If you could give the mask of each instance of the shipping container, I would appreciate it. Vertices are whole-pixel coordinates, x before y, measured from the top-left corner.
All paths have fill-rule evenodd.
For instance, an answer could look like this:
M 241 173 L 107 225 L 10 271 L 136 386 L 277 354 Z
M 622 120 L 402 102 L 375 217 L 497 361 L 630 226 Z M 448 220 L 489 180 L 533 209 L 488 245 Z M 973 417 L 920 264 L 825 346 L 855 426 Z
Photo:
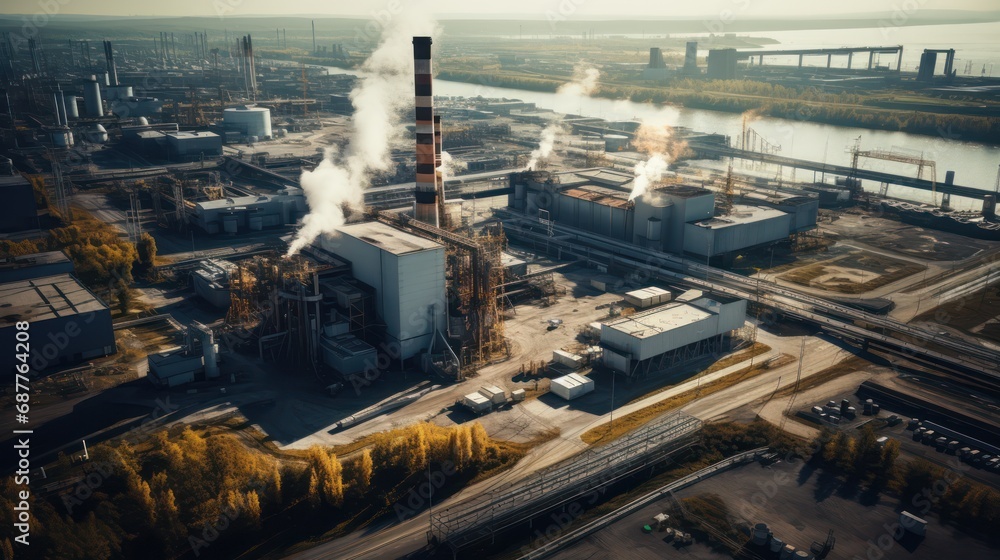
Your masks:
M 570 400 L 577 398 L 594 390 L 595 386 L 594 381 L 590 378 L 573 373 L 563 377 L 557 378 L 551 381 L 550 387 L 550 391 L 563 399 Z

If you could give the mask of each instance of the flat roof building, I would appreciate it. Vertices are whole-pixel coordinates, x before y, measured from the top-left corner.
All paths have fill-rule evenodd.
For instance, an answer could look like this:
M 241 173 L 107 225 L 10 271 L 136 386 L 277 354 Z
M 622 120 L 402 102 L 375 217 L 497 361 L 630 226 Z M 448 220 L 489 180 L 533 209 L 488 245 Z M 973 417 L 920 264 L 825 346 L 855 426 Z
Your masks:
M 0 283 L 10 282 L 60 274 L 73 274 L 74 268 L 72 261 L 61 251 L 51 251 L 13 257 L 0 261 Z
M 16 343 L 17 322 L 29 322 L 30 347 L 29 360 L 32 371 L 41 371 L 54 366 L 74 363 L 115 353 L 116 347 L 110 311 L 107 305 L 69 274 L 59 274 L 50 276 L 20 280 L 0 284 L 0 340 L 13 349 Z M 5 359 L 11 369 L 16 363 L 13 351 Z
M 322 237 L 318 242 L 323 250 L 333 253 L 350 262 L 352 277 L 376 289 L 375 302 L 376 312 L 384 321 L 388 346 L 399 352 L 390 358 L 403 360 L 410 358 L 429 347 L 434 331 L 445 332 L 446 293 L 445 268 L 445 248 L 441 244 L 403 231 L 380 222 L 368 222 L 340 226 L 339 235 Z
M 0 232 L 9 233 L 33 229 L 39 229 L 38 214 L 33 189 L 29 181 L 21 175 L 0 176 L 0 197 L 4 202 L 0 207 Z

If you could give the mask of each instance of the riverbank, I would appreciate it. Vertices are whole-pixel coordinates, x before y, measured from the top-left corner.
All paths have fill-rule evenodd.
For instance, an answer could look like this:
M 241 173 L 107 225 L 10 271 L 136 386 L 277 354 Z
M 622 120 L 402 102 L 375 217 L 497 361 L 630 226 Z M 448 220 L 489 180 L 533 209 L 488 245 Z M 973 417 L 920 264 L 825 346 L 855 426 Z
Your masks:
M 902 132 L 957 140 L 996 144 L 1000 138 L 1000 117 L 993 117 L 907 110 L 870 106 L 865 103 L 884 103 L 883 96 L 856 94 L 834 94 L 812 93 L 805 95 L 797 89 L 746 80 L 727 81 L 715 80 L 704 81 L 682 80 L 675 85 L 660 87 L 625 84 L 601 84 L 592 95 L 613 100 L 627 99 L 634 102 L 679 105 L 689 108 L 735 113 L 753 112 L 757 117 L 764 116 L 849 127 Z M 553 93 L 565 80 L 498 72 L 444 71 L 438 74 L 438 79 L 493 87 L 510 88 Z

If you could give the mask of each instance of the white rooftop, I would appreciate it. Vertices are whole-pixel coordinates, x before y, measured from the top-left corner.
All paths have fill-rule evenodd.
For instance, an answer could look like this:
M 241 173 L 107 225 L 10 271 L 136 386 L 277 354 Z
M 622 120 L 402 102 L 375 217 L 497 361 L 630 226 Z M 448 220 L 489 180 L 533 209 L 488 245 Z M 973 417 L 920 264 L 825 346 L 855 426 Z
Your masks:
M 585 386 L 593 383 L 593 380 L 575 373 L 572 373 L 565 376 L 557 378 L 552 380 L 551 383 L 561 385 L 568 388 L 571 388 L 579 386 Z
M 648 287 L 639 289 L 625 293 L 626 295 L 635 298 L 642 299 L 648 297 L 655 297 L 665 295 L 670 296 L 670 291 L 657 287 Z
M 675 302 L 647 312 L 636 314 L 607 323 L 607 327 L 632 336 L 639 339 L 655 336 L 662 332 L 672 330 L 682 326 L 704 320 L 712 316 L 711 313 L 688 304 Z
M 403 255 L 422 251 L 442 248 L 443 246 L 431 240 L 414 235 L 380 222 L 366 222 L 341 226 L 337 229 L 343 234 L 376 246 L 389 253 L 396 255 Z
M 776 209 L 756 206 L 734 205 L 733 210 L 730 214 L 696 222 L 692 225 L 699 227 L 714 229 L 720 229 L 737 225 L 751 223 L 780 217 L 786 215 L 786 213 Z

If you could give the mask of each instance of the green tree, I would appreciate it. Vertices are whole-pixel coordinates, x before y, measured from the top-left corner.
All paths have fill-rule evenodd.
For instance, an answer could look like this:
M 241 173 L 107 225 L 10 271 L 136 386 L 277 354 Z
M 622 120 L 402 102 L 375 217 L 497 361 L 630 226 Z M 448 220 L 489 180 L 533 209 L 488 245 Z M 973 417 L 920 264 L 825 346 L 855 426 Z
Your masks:
M 157 253 L 157 247 L 155 239 L 149 233 L 142 233 L 137 246 L 137 262 L 147 268 L 155 266 L 155 260 Z

